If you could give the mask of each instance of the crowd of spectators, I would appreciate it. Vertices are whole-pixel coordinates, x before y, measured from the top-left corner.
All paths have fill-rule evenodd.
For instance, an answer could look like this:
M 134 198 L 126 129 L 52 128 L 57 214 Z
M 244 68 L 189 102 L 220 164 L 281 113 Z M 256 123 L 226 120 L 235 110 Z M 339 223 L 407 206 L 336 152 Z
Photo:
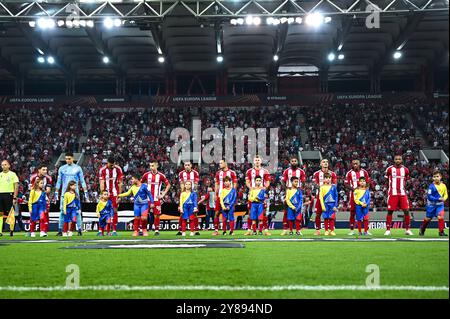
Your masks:
M 412 113 L 416 124 L 423 132 L 425 137 L 433 148 L 442 148 L 448 155 L 449 151 L 449 109 L 448 104 L 442 103 L 436 103 L 428 105 L 418 105 L 412 108 Z
M 424 140 L 419 138 L 414 124 L 407 117 L 408 113 L 421 123 L 419 127 L 434 141 L 436 147 L 448 147 L 448 111 L 440 105 L 431 107 L 380 105 L 368 104 L 364 105 L 323 105 L 319 107 L 210 108 L 183 109 L 177 108 L 153 108 L 126 110 L 88 109 L 79 108 L 73 109 L 23 109 L 0 113 L 0 121 L 11 124 L 0 128 L 0 137 L 3 142 L 0 147 L 0 157 L 10 159 L 15 170 L 19 174 L 21 181 L 27 181 L 36 166 L 42 162 L 49 163 L 66 150 L 83 152 L 84 156 L 82 165 L 88 187 L 87 196 L 90 202 L 96 201 L 98 196 L 98 170 L 112 154 L 124 171 L 126 185 L 129 181 L 130 174 L 136 172 L 142 174 L 149 169 L 149 163 L 153 158 L 159 162 L 160 170 L 168 177 L 174 188 L 166 198 L 166 202 L 176 202 L 178 194 L 178 174 L 181 166 L 173 162 L 170 156 L 171 148 L 175 142 L 170 138 L 174 128 L 184 128 L 190 131 L 193 127 L 193 119 L 201 120 L 201 129 L 218 128 L 220 137 L 226 140 L 225 128 L 259 129 L 267 128 L 265 154 L 269 153 L 270 141 L 269 128 L 278 128 L 278 167 L 272 175 L 272 187 L 269 192 L 270 203 L 280 204 L 285 196 L 280 177 L 284 169 L 288 167 L 289 156 L 301 150 L 316 150 L 321 152 L 322 157 L 330 160 L 332 170 L 338 175 L 342 210 L 347 209 L 348 194 L 344 191 L 343 182 L 353 158 L 358 158 L 371 175 L 374 207 L 381 209 L 386 206 L 387 183 L 384 179 L 384 171 L 392 163 L 394 154 L 404 154 L 404 164 L 410 169 L 412 179 L 408 186 L 412 208 L 424 207 L 424 196 L 432 171 L 437 168 L 444 172 L 444 180 L 448 182 L 448 165 L 420 161 L 419 152 Z M 229 166 L 237 172 L 239 183 L 238 196 L 241 203 L 246 203 L 245 172 L 253 165 L 245 147 L 246 153 Z M 204 193 L 207 186 L 213 185 L 218 164 L 204 164 L 198 168 L 201 176 L 200 193 Z M 312 175 L 319 167 L 319 161 L 304 161 L 303 165 L 308 177 L 306 188 L 312 189 Z M 84 144 L 79 145 L 80 136 L 88 134 Z M 245 136 L 242 141 L 246 146 L 253 141 Z M 300 137 L 306 133 L 309 138 L 303 142 Z M 202 140 L 202 149 L 210 140 Z M 89 117 L 90 121 L 89 132 L 86 132 Z
M 404 154 L 404 165 L 410 169 L 411 179 L 409 193 L 412 208 L 424 207 L 424 191 L 431 180 L 430 177 L 434 169 L 439 169 L 443 171 L 446 180 L 448 180 L 448 165 L 443 165 L 436 163 L 430 163 L 420 160 L 419 151 L 423 145 L 415 126 L 408 118 L 407 114 L 412 112 L 415 107 L 411 105 L 382 105 L 370 104 L 350 105 L 324 105 L 319 108 L 304 108 L 303 113 L 308 120 L 309 145 L 305 145 L 307 149 L 320 151 L 323 157 L 329 159 L 332 167 L 338 176 L 340 187 L 343 184 L 346 172 L 350 169 L 351 159 L 356 158 L 361 160 L 362 167 L 367 170 L 371 176 L 374 201 L 374 207 L 385 207 L 388 184 L 384 177 L 384 173 L 387 167 L 393 164 L 393 157 L 397 154 Z M 343 208 L 346 209 L 346 202 L 342 201 Z M 345 194 L 341 192 L 341 198 L 346 198 Z
M 90 110 L 81 108 L 65 109 L 48 107 L 46 108 L 23 108 L 11 110 L 4 109 L 0 114 L 0 123 L 2 123 L 0 130 L 0 158 L 7 158 L 11 163 L 20 180 L 26 183 L 31 175 L 39 164 L 44 163 L 49 165 L 55 161 L 57 156 L 67 150 L 76 152 L 79 148 L 79 137 L 85 134 L 85 124 L 90 115 Z

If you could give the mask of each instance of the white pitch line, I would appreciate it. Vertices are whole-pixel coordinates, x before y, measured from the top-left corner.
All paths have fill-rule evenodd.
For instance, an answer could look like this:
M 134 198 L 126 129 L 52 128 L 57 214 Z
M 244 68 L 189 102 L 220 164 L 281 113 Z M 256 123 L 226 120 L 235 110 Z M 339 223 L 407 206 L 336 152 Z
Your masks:
M 31 292 L 35 291 L 44 292 L 69 291 L 222 291 L 310 291 L 449 291 L 448 286 L 374 286 L 352 285 L 318 285 L 314 286 L 308 285 L 263 286 L 211 286 L 207 285 L 191 286 L 139 286 L 117 285 L 101 285 L 99 286 L 81 286 L 76 288 L 63 286 L 45 287 L 24 287 L 10 286 L 0 287 L 0 291 L 27 292 Z

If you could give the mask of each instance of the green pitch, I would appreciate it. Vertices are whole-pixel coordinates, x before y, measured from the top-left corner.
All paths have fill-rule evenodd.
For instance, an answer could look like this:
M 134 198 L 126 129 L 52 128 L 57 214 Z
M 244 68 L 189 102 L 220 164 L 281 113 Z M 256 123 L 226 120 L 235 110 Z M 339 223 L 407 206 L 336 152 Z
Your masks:
M 105 249 L 63 249 L 70 246 L 100 245 L 95 232 L 85 233 L 83 237 L 61 238 L 53 235 L 44 239 L 58 242 L 32 243 L 27 241 L 42 241 L 38 238 L 28 238 L 19 233 L 13 238 L 4 236 L 0 238 L 0 259 L 3 266 L 0 278 L 0 298 L 236 298 L 449 298 L 448 286 L 449 278 L 449 241 L 375 241 L 362 238 L 355 241 L 319 241 L 311 240 L 295 241 L 299 238 L 313 239 L 312 230 L 304 230 L 304 237 L 277 236 L 281 231 L 273 231 L 272 239 L 291 239 L 287 241 L 273 241 L 261 236 L 244 237 L 240 231 L 233 237 L 213 237 L 210 232 L 203 232 L 201 236 L 182 240 L 172 232 L 162 232 L 161 237 L 131 238 L 131 232 L 120 233 L 118 237 L 100 237 L 101 243 L 120 244 L 137 244 L 126 240 L 138 239 L 140 244 L 179 244 L 200 243 L 202 239 L 241 242 L 245 248 Z M 66 267 L 71 264 L 78 265 L 80 272 L 80 286 L 84 290 L 64 290 L 67 277 Z M 370 264 L 379 266 L 379 286 L 392 288 L 376 290 L 357 289 L 366 285 L 366 278 L 371 274 L 365 271 Z M 426 239 L 437 238 L 437 229 L 428 229 Z M 336 239 L 348 239 L 347 230 L 338 230 Z M 392 238 L 405 238 L 403 230 L 394 229 Z M 373 238 L 382 239 L 384 230 L 373 230 Z M 127 287 L 107 287 L 120 284 Z M 225 290 L 221 290 L 221 286 L 230 286 Z M 138 290 L 145 286 L 147 290 Z

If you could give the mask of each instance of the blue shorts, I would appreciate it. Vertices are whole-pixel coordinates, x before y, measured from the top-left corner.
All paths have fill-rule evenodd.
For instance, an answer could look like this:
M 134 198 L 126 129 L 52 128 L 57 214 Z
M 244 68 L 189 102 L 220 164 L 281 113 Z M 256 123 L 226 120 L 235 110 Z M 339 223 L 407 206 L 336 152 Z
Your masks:
M 136 204 L 135 202 L 134 207 L 134 216 L 137 217 L 148 217 L 149 209 L 149 205 L 148 203 L 140 204 Z
M 289 207 L 287 207 L 287 220 L 292 221 L 298 219 L 300 219 L 302 214 L 301 211 L 296 211 Z
M 359 205 L 356 205 L 356 221 L 363 221 L 369 214 L 369 207 L 363 207 Z
M 430 219 L 435 218 L 436 218 L 440 215 L 443 215 L 444 211 L 444 205 L 432 206 L 434 205 L 427 205 L 426 208 L 426 217 Z
M 194 214 L 194 206 L 185 206 L 187 207 L 183 207 L 182 219 L 189 220 Z
M 222 216 L 223 220 L 234 221 L 235 221 L 234 211 L 234 207 L 231 208 L 231 209 L 227 211 L 223 210 L 220 212 L 222 212 Z
M 250 216 L 251 220 L 262 220 L 263 218 L 264 208 L 264 204 L 262 203 L 252 203 L 251 206 L 250 212 Z
M 111 217 L 109 213 L 105 214 L 101 214 L 99 220 L 99 226 L 100 228 L 104 228 L 110 221 Z
M 77 208 L 73 208 L 69 207 L 66 209 L 66 213 L 64 216 L 64 222 L 68 223 L 72 222 L 76 222 L 77 220 L 78 213 L 78 209 Z
M 329 203 L 331 204 L 325 204 L 325 210 L 326 211 L 322 212 L 322 217 L 325 219 L 335 219 L 335 212 L 333 211 L 334 205 L 334 203 Z
M 32 205 L 32 210 L 30 213 L 30 217 L 31 221 L 38 221 L 41 219 L 41 215 L 45 213 L 47 209 L 46 204 L 44 203 L 36 203 Z

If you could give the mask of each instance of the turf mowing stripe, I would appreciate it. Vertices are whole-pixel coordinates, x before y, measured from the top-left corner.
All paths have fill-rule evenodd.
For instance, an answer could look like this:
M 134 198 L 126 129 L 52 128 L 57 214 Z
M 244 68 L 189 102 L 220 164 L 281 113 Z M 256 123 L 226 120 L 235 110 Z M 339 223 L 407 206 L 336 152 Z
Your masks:
M 189 286 L 138 286 L 114 285 L 106 286 L 91 286 L 69 287 L 62 286 L 46 287 L 24 287 L 10 286 L 0 287 L 0 291 L 28 292 L 31 291 L 50 292 L 59 291 L 449 291 L 449 288 L 445 286 L 374 286 L 342 285 L 338 286 L 334 285 L 320 285 L 316 286 L 300 285 L 276 286 Z

